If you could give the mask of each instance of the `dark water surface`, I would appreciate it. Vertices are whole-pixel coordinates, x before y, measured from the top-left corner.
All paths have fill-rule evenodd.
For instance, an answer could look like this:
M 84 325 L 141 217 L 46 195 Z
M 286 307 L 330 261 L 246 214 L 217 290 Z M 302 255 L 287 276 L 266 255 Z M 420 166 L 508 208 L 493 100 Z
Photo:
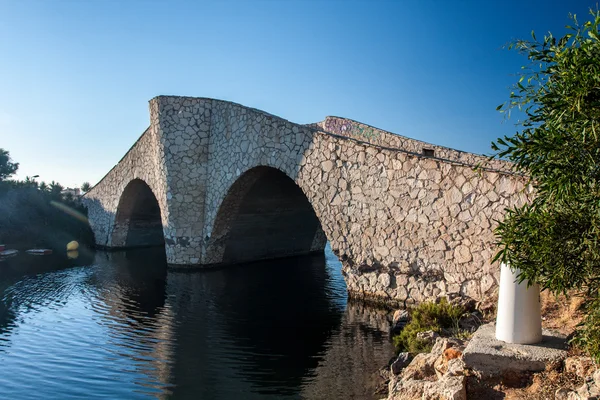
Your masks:
M 0 263 L 0 399 L 137 398 L 258 399 L 372 399 L 376 372 L 394 353 L 388 337 L 385 313 L 348 302 L 339 263 L 333 254 L 256 263 L 194 273 L 167 271 L 164 249 L 148 249 L 117 253 L 97 253 L 72 262 L 58 256 L 46 257 L 20 256 Z

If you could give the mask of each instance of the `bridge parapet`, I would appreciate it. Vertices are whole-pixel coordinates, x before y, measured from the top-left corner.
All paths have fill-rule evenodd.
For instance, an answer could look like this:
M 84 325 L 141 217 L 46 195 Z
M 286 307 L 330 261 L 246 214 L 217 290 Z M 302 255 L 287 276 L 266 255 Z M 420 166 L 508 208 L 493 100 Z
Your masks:
M 396 134 L 356 121 L 346 118 L 333 116 L 329 116 L 323 121 L 312 125 L 326 132 L 333 134 L 351 138 L 359 141 L 363 141 L 378 146 L 397 149 L 415 155 L 421 155 L 459 164 L 510 173 L 513 172 L 513 164 L 508 162 L 458 150 L 425 142 Z

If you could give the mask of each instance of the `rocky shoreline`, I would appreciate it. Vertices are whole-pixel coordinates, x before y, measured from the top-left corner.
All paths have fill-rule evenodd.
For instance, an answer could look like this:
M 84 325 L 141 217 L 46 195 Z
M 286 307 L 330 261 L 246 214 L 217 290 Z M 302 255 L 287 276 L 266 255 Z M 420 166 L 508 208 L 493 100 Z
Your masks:
M 591 358 L 572 347 L 566 348 L 568 332 L 559 333 L 544 330 L 544 345 L 527 345 L 493 344 L 500 352 L 513 353 L 512 359 L 507 355 L 502 355 L 507 359 L 501 365 L 491 356 L 480 357 L 476 363 L 473 354 L 476 342 L 486 335 L 493 337 L 494 325 L 493 319 L 494 311 L 485 308 L 491 306 L 492 301 L 476 303 L 467 299 L 455 299 L 454 302 L 460 302 L 467 310 L 460 320 L 463 326 L 476 334 L 466 338 L 444 337 L 434 332 L 420 333 L 421 339 L 429 340 L 433 347 L 430 352 L 414 354 L 400 352 L 390 363 L 382 374 L 387 382 L 387 394 L 380 390 L 379 395 L 387 395 L 381 400 L 409 400 L 414 399 L 447 400 L 485 399 L 530 399 L 585 400 L 600 399 L 600 370 Z M 398 334 L 410 320 L 410 313 L 403 309 L 395 311 L 390 329 Z M 544 326 L 556 326 L 566 316 L 549 312 L 544 316 Z M 535 357 L 548 350 L 537 362 L 526 364 L 527 357 Z M 546 304 L 544 309 L 556 311 L 562 307 Z M 574 324 L 564 328 L 572 335 Z M 547 339 L 555 337 L 557 342 Z

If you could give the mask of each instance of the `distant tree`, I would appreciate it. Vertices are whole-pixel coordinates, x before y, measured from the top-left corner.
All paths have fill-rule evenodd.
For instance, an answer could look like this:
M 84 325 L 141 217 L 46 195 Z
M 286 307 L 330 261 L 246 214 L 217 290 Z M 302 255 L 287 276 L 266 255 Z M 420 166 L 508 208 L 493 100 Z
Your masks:
M 52 181 L 49 186 L 49 190 L 51 198 L 55 200 L 61 200 L 62 198 L 62 192 L 64 189 L 64 187 L 58 183 L 54 181 Z
M 79 200 L 68 195 L 63 195 L 63 186 L 53 181 L 50 185 L 43 182 L 39 183 L 31 176 L 21 181 L 6 179 L 16 172 L 18 164 L 12 163 L 7 151 L 0 149 L 0 170 L 2 174 L 0 181 L 0 242 L 8 243 L 26 248 L 31 246 L 64 249 L 66 244 L 72 240 L 77 240 L 83 244 L 91 245 L 94 241 L 91 229 L 85 218 L 87 211 Z
M 18 163 L 13 163 L 10 157 L 9 152 L 1 148 L 0 149 L 0 181 L 6 180 L 16 173 L 18 169 L 19 165 Z
M 558 39 L 550 33 L 540 42 L 532 31 L 532 40 L 518 40 L 510 46 L 526 55 L 530 62 L 523 70 L 508 102 L 498 107 L 501 111 L 516 109 L 525 112 L 525 119 L 515 136 L 499 138 L 493 145 L 498 157 L 504 157 L 515 163 L 517 169 L 529 176 L 537 197 L 530 204 L 511 209 L 497 229 L 501 251 L 495 257 L 521 271 L 520 278 L 535 282 L 555 293 L 564 293 L 573 289 L 585 291 L 587 295 L 585 324 L 577 338 L 596 360 L 600 362 L 600 31 L 600 11 L 591 11 L 592 19 L 580 25 L 572 15 L 573 26 L 568 26 L 569 33 Z
M 37 188 L 39 187 L 38 183 L 34 178 L 27 176 L 23 182 L 22 182 L 24 186 L 28 187 Z
M 84 182 L 81 186 L 81 190 L 85 193 L 87 193 L 91 188 L 91 186 L 89 182 Z

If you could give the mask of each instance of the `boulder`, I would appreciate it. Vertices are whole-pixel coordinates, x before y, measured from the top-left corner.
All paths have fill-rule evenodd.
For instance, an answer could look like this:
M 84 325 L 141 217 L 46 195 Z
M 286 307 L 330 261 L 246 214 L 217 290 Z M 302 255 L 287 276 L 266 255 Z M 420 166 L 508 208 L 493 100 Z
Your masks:
M 398 380 L 392 388 L 391 384 L 388 400 L 420 400 L 423 398 L 424 386 L 427 381 L 417 380 Z
M 426 382 L 424 385 L 422 399 L 433 400 L 466 400 L 466 378 L 463 376 L 448 376 L 450 377 L 445 377 L 435 382 Z
M 565 372 L 569 372 L 577 375 L 583 377 L 591 376 L 595 369 L 595 365 L 593 361 L 590 357 L 582 356 L 573 356 L 565 359 L 564 362 L 564 368 Z
M 462 352 L 465 347 L 464 341 L 456 338 L 444 338 L 438 337 L 436 340 L 434 345 L 430 353 L 440 357 L 448 348 L 454 348 Z
M 596 400 L 600 399 L 600 389 L 595 385 L 594 381 L 590 379 L 586 381 L 583 385 L 574 392 L 569 393 L 568 399 L 579 400 Z
M 409 322 L 410 318 L 408 311 L 404 309 L 399 309 L 394 312 L 392 320 L 392 332 L 396 332 L 396 333 L 402 330 L 406 325 Z
M 391 365 L 391 371 L 394 375 L 398 375 L 404 368 L 410 364 L 412 357 L 410 353 L 406 352 L 401 352 L 396 359 Z
M 572 391 L 570 389 L 566 388 L 562 387 L 564 388 L 560 388 L 555 391 L 554 399 L 557 400 L 568 400 L 569 396 Z
M 457 294 L 453 296 L 449 296 L 448 300 L 452 305 L 461 307 L 466 312 L 471 312 L 475 310 L 477 304 L 476 300 L 470 297 Z
M 398 380 L 393 387 L 390 387 L 390 392 L 388 400 L 466 400 L 466 380 L 464 376 L 457 376 L 453 377 L 447 377 L 437 381 L 415 380 Z
M 429 353 L 421 353 L 416 355 L 412 361 L 408 366 L 403 369 L 401 376 L 401 380 L 414 380 L 435 379 L 436 374 L 435 372 L 434 365 L 437 357 L 433 354 Z
M 437 337 L 430 353 L 417 354 L 411 362 L 396 376 L 392 376 L 389 385 L 389 393 L 388 400 L 403 400 L 418 399 L 441 400 L 466 400 L 466 379 L 464 375 L 465 365 L 461 358 L 465 343 L 458 339 Z M 396 361 L 401 365 L 409 358 L 408 353 L 401 353 Z
M 459 358 L 449 360 L 447 364 L 446 376 L 455 376 L 464 375 L 466 366 L 463 360 Z
M 596 385 L 596 386 L 600 387 L 600 370 L 596 370 L 593 374 L 592 377 Z
M 452 348 L 447 348 L 442 354 L 436 361 L 434 365 L 434 368 L 439 379 L 441 379 L 448 372 L 449 366 L 449 362 L 453 360 L 460 360 L 462 356 L 462 351 Z M 462 369 L 464 370 L 464 365 Z

